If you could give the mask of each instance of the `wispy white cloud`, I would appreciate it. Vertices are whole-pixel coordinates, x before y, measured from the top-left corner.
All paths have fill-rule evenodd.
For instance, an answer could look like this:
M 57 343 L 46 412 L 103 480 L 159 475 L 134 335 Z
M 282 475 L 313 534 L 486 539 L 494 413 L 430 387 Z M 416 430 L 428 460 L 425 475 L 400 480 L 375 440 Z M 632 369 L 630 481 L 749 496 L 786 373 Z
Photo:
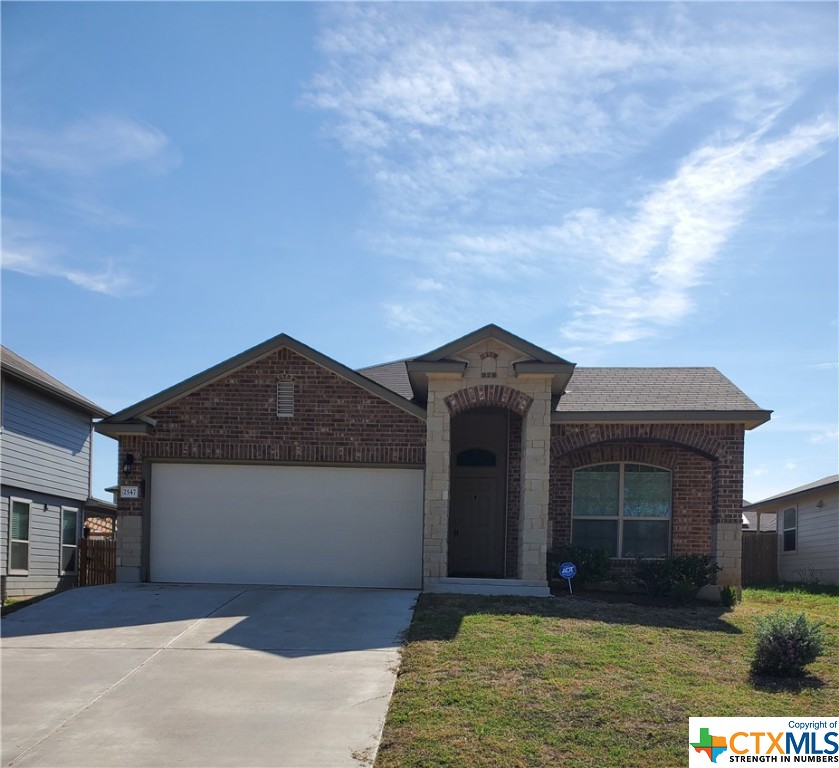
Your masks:
M 784 6 L 771 24 L 748 8 L 734 7 L 723 23 L 708 8 L 633 5 L 619 20 L 560 4 L 459 6 L 353 5 L 329 6 L 321 39 L 324 64 L 305 92 L 305 102 L 327 115 L 326 129 L 338 140 L 378 192 L 379 208 L 364 237 L 385 255 L 414 264 L 417 273 L 385 308 L 389 321 L 415 331 L 421 326 L 437 329 L 475 308 L 486 308 L 489 285 L 505 305 L 493 316 L 501 322 L 504 307 L 571 306 L 570 318 L 554 325 L 567 342 L 592 345 L 634 341 L 685 321 L 695 309 L 697 290 L 713 277 L 713 266 L 765 182 L 821 154 L 837 134 L 834 115 L 790 121 L 789 111 L 816 73 L 835 70 L 835 40 L 809 16 Z M 445 295 L 435 296 L 428 286 L 445 284 Z M 598 178 L 596 187 L 582 185 L 581 178 Z
M 77 244 L 91 227 L 101 230 L 138 226 L 130 214 L 103 200 L 103 191 L 117 177 L 124 185 L 127 172 L 166 172 L 181 162 L 179 154 L 169 137 L 156 127 L 114 114 L 89 115 L 53 129 L 15 124 L 4 126 L 3 145 L 3 170 L 17 183 L 16 192 L 6 193 L 6 209 L 39 224 L 27 225 L 20 220 L 4 219 L 2 268 L 34 277 L 63 279 L 82 289 L 113 296 L 124 296 L 146 291 L 146 285 L 133 276 L 124 257 L 114 256 L 103 258 L 81 255 L 86 249 Z
M 655 333 L 660 327 L 677 324 L 695 309 L 690 293 L 706 277 L 706 269 L 746 214 L 750 198 L 763 178 L 814 158 L 836 137 L 837 123 L 827 118 L 794 128 L 789 134 L 769 140 L 762 130 L 731 144 L 702 146 L 683 162 L 675 176 L 656 188 L 638 204 L 635 215 L 629 218 L 594 217 L 595 247 L 589 249 L 603 285 L 579 303 L 574 319 L 563 329 L 570 340 L 604 343 L 632 341 Z
M 35 169 L 54 173 L 88 176 L 131 166 L 138 166 L 164 170 L 178 163 L 179 157 L 168 137 L 157 128 L 139 123 L 121 116 L 105 114 L 87 117 L 53 130 L 36 127 L 10 126 L 4 129 L 4 166 L 9 171 L 25 171 Z
M 36 228 L 23 226 L 9 219 L 3 219 L 4 236 L 0 265 L 3 269 L 32 277 L 63 279 L 85 290 L 117 297 L 142 293 L 146 288 L 116 259 L 69 259 L 60 247 L 55 245 Z
M 831 443 L 831 444 L 839 442 L 839 430 L 833 429 L 825 429 L 811 435 L 809 439 L 810 443 L 818 445 Z
M 89 291 L 118 297 L 138 293 L 140 288 L 135 279 L 125 271 L 117 267 L 113 260 L 108 260 L 96 270 L 86 270 L 74 267 L 46 255 L 4 249 L 2 255 L 2 269 L 12 271 L 34 277 L 44 277 L 64 279 L 77 286 Z

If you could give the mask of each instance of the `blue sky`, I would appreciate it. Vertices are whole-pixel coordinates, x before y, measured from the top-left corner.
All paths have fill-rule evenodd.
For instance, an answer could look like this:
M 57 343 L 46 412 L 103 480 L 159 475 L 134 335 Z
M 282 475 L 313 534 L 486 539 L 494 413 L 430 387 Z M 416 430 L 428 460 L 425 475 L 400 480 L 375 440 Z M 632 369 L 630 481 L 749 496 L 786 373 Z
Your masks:
M 3 343 L 111 411 L 120 409 L 283 331 L 354 368 L 418 354 L 492 321 L 583 366 L 716 366 L 762 407 L 775 410 L 772 422 L 746 435 L 745 497 L 753 501 L 837 471 L 837 315 L 837 49 L 837 3 L 538 3 L 534 4 L 94 3 L 2 3 Z M 97 438 L 94 494 L 117 479 L 113 441 Z

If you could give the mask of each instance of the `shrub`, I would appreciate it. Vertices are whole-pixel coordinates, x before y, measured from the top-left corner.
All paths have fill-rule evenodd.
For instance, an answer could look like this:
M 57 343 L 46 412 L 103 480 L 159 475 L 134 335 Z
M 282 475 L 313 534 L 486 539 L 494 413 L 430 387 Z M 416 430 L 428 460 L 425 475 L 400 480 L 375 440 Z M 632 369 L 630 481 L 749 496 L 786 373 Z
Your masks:
M 804 667 L 823 653 L 824 643 L 820 622 L 810 622 L 804 614 L 795 614 L 778 609 L 774 614 L 757 619 L 755 653 L 751 663 L 752 674 L 779 677 L 801 677 L 804 673 Z
M 697 590 L 690 581 L 678 581 L 671 587 L 671 595 L 674 601 L 679 605 L 684 605 L 693 601 L 696 596 Z
M 576 580 L 582 584 L 605 580 L 608 575 L 611 562 L 609 554 L 606 550 L 568 545 L 560 549 L 551 551 L 548 556 L 548 579 L 558 578 L 558 567 L 565 562 L 572 562 L 577 568 Z
M 735 587 L 731 585 L 724 585 L 720 591 L 720 597 L 722 605 L 727 608 L 733 608 L 737 602 L 737 591 Z
M 715 581 L 717 571 L 721 569 L 714 563 L 709 555 L 682 555 L 653 560 L 638 560 L 636 573 L 637 577 L 646 587 L 649 594 L 656 596 L 672 595 L 675 585 L 682 583 L 686 583 L 692 586 L 694 595 L 704 586 Z M 687 587 L 679 587 L 683 595 Z

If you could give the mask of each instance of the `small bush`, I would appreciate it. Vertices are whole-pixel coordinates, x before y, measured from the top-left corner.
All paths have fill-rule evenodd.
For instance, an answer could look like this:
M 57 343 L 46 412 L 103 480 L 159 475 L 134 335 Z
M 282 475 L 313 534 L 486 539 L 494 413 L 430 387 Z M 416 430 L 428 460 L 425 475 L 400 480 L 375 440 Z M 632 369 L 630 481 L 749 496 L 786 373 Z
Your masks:
M 696 596 L 697 590 L 690 581 L 678 581 L 671 587 L 671 595 L 675 603 L 679 605 L 685 605 L 693 601 Z
M 608 575 L 611 563 L 609 553 L 604 550 L 568 545 L 560 549 L 551 551 L 548 555 L 548 579 L 558 579 L 558 567 L 565 562 L 572 562 L 577 568 L 576 580 L 582 584 L 605 580 Z
M 715 582 L 717 570 L 722 570 L 714 563 L 709 555 L 682 555 L 653 560 L 638 560 L 636 573 L 637 577 L 645 586 L 649 594 L 656 596 L 673 595 L 674 586 L 681 583 L 687 583 L 692 586 L 694 596 L 703 586 Z M 680 587 L 683 593 L 688 588 Z
M 779 610 L 772 615 L 758 619 L 755 646 L 755 653 L 751 663 L 752 674 L 779 677 L 801 677 L 804 673 L 804 667 L 823 653 L 824 641 L 820 622 L 810 622 L 804 614 L 795 614 Z
M 720 591 L 720 597 L 722 605 L 727 608 L 733 608 L 737 602 L 737 591 L 735 587 L 731 585 L 724 585 Z

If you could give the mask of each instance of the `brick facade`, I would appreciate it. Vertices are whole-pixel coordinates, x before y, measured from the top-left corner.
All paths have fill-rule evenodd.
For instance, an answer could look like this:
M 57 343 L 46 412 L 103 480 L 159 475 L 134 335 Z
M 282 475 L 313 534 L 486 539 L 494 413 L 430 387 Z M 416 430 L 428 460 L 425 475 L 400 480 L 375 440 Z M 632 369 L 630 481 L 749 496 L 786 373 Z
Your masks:
M 736 563 L 728 562 L 739 543 L 729 539 L 741 522 L 744 426 L 732 424 L 652 424 L 556 425 L 552 427 L 552 452 L 549 535 L 552 547 L 559 547 L 571 541 L 572 493 L 572 477 L 574 468 L 597 463 L 632 462 L 649 464 L 672 470 L 671 554 L 712 554 L 731 571 L 730 578 L 736 581 L 732 571 L 739 570 L 739 555 Z
M 157 423 L 152 435 L 130 435 L 120 437 L 120 468 L 127 453 L 134 454 L 133 471 L 127 475 L 120 472 L 120 484 L 141 485 L 144 460 L 248 461 L 258 463 L 380 464 L 385 465 L 423 466 L 425 459 L 425 422 L 287 348 L 282 348 L 149 414 Z M 277 417 L 277 382 L 294 380 L 294 418 Z M 119 499 L 120 516 L 142 515 L 143 501 Z
M 335 373 L 324 360 L 315 363 L 295 346 L 282 346 L 147 414 L 157 423 L 150 434 L 125 434 L 120 437 L 119 468 L 129 453 L 133 455 L 133 470 L 119 475 L 119 484 L 140 486 L 140 500 L 119 499 L 119 565 L 141 579 L 148 554 L 148 520 L 143 517 L 150 462 L 161 461 L 424 467 L 423 584 L 443 583 L 448 575 L 451 418 L 474 407 L 497 406 L 508 411 L 505 576 L 538 590 L 544 582 L 546 549 L 570 542 L 573 469 L 595 463 L 636 462 L 662 467 L 672 471 L 671 550 L 673 554 L 712 554 L 725 569 L 719 582 L 739 584 L 744 425 L 735 423 L 568 423 L 552 424 L 552 373 L 540 369 L 516 368 L 523 352 L 491 337 L 457 351 L 457 359 L 466 363 L 462 371 L 452 369 L 448 360 L 426 374 L 428 389 L 425 419 Z M 293 382 L 293 417 L 278 416 L 278 383 Z

